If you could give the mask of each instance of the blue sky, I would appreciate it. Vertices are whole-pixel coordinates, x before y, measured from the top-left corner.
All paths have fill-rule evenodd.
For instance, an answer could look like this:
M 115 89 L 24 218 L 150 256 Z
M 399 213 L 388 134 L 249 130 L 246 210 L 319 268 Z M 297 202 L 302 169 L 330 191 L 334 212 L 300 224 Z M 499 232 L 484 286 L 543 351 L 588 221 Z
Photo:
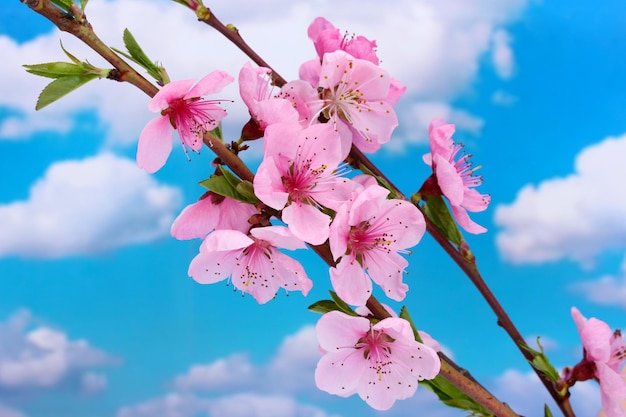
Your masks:
M 186 276 L 188 263 L 197 252 L 199 242 L 181 242 L 168 237 L 170 220 L 204 191 L 196 183 L 211 174 L 209 151 L 188 160 L 176 145 L 166 167 L 151 177 L 134 167 L 137 135 L 150 117 L 145 96 L 128 86 L 97 80 L 40 112 L 33 111 L 37 96 L 47 81 L 27 74 L 20 65 L 65 60 L 58 39 L 74 54 L 102 66 L 99 58 L 18 2 L 7 2 L 0 16 L 0 177 L 0 417 L 114 416 L 309 417 L 379 415 L 358 400 L 334 398 L 315 390 L 312 373 L 319 355 L 312 326 L 318 318 L 305 307 L 328 294 L 327 268 L 310 252 L 300 257 L 316 285 L 308 296 L 282 294 L 263 307 L 222 284 L 201 286 Z M 233 22 L 254 47 L 287 78 L 295 78 L 300 63 L 313 57 L 314 50 L 306 36 L 306 25 L 320 14 L 343 30 L 376 39 L 383 66 L 409 87 L 397 110 L 401 123 L 388 147 L 372 158 L 407 194 L 416 191 L 429 173 L 420 158 L 427 150 L 427 125 L 432 117 L 442 117 L 458 125 L 456 137 L 482 166 L 483 191 L 492 195 L 490 208 L 472 218 L 489 228 L 488 234 L 467 237 L 485 278 L 526 337 L 541 335 L 550 358 L 558 368 L 578 362 L 582 348 L 569 312 L 572 305 L 619 328 L 626 327 L 626 194 L 624 190 L 626 143 L 626 60 L 626 17 L 615 0 L 596 4 L 579 2 L 452 0 L 445 3 L 401 0 L 380 10 L 380 2 L 351 0 L 340 3 L 270 0 L 260 9 L 251 0 L 214 5 L 214 12 L 226 22 Z M 410 256 L 409 292 L 405 301 L 418 325 L 446 346 L 451 355 L 520 413 L 538 416 L 542 389 L 477 292 L 427 235 Z M 245 58 L 183 8 L 165 0 L 91 0 L 87 9 L 89 19 L 106 44 L 122 47 L 121 34 L 127 26 L 152 58 L 163 62 L 173 79 L 198 78 L 219 67 L 236 75 Z M 386 415 L 458 416 L 421 389 L 413 399 L 397 403 Z M 600 406 L 597 386 L 590 382 L 575 386 L 573 401 L 580 416 L 594 416 Z M 234 102 L 223 125 L 233 139 L 246 117 L 241 102 Z M 236 87 L 223 90 L 222 98 L 238 100 Z M 246 157 L 251 164 L 258 164 L 259 144 Z

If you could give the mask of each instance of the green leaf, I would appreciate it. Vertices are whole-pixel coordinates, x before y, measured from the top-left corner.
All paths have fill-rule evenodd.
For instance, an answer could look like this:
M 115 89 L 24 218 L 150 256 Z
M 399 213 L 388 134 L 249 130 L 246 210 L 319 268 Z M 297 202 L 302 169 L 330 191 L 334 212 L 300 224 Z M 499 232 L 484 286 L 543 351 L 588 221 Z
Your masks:
M 551 411 L 547 405 L 548 404 L 544 404 L 544 417 L 553 417 L 553 415 Z
M 339 310 L 349 315 L 354 316 L 358 316 L 358 314 L 346 303 L 333 291 L 329 291 L 330 294 L 337 306 Z
M 40 76 L 51 78 L 59 78 L 72 75 L 82 75 L 86 73 L 84 66 L 65 62 L 52 62 L 48 63 L 29 65 L 23 65 L 29 73 Z
M 82 11 L 84 12 L 86 6 L 89 0 L 80 0 L 81 8 Z
M 437 227 L 449 241 L 458 246 L 462 244 L 462 236 L 455 221 L 454 220 L 447 205 L 441 196 L 429 196 L 423 205 L 424 211 L 426 215 Z
M 202 186 L 215 193 L 223 196 L 232 198 L 240 200 L 240 195 L 237 191 L 236 188 L 231 185 L 225 176 L 211 175 L 211 177 L 199 183 Z
M 323 314 L 327 313 L 331 311 L 342 311 L 333 300 L 321 300 L 314 303 L 308 307 L 308 310 L 319 313 Z
M 164 75 L 166 75 L 165 70 L 161 67 L 155 64 L 145 53 L 129 30 L 125 29 L 123 33 L 123 39 L 125 47 L 130 55 L 127 54 L 117 49 L 113 48 L 112 49 L 130 59 L 142 67 L 154 78 L 163 85 L 165 83 L 165 79 Z
M 73 0 L 51 0 L 51 2 L 59 7 L 65 11 L 69 11 L 70 6 L 73 4 Z
M 79 75 L 67 76 L 56 79 L 45 87 L 39 96 L 36 106 L 36 110 L 39 110 L 50 104 L 88 82 L 98 77 L 99 75 L 89 74 L 87 75 Z
M 253 184 L 249 181 L 245 180 L 236 185 L 236 190 L 242 197 L 246 199 L 244 202 L 247 202 L 253 204 L 260 202 L 254 193 Z
M 414 336 L 415 340 L 421 343 L 423 343 L 423 341 L 420 336 L 418 331 L 406 307 L 407 306 L 403 306 L 400 311 L 399 317 L 409 322 L 413 331 Z
M 75 64 L 80 65 L 81 65 L 93 68 L 91 65 L 83 63 L 76 57 L 67 51 L 64 47 L 62 43 L 62 41 L 60 41 L 60 44 L 61 48 L 71 61 L 72 60 Z
M 525 344 L 521 343 L 520 346 L 525 350 L 530 353 L 534 357 L 529 362 L 533 368 L 539 371 L 545 375 L 549 380 L 556 384 L 559 381 L 560 377 L 559 373 L 550 362 L 548 358 L 544 353 L 543 347 L 541 345 L 539 341 L 540 337 L 537 337 L 537 345 L 539 346 L 540 352 L 534 349 Z
M 431 380 L 423 380 L 418 383 L 430 390 L 445 404 L 452 407 L 469 411 L 474 415 L 489 417 L 494 415 L 488 410 L 440 375 Z

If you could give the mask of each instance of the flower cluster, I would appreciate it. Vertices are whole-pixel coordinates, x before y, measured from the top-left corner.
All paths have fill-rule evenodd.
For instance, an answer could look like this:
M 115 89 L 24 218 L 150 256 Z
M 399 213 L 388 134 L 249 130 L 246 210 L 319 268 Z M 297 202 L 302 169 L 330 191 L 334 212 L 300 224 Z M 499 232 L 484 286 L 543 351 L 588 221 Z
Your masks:
M 346 303 L 363 309 L 372 295 L 374 281 L 391 300 L 402 301 L 410 287 L 403 281 L 408 262 L 404 255 L 421 240 L 426 228 L 424 216 L 417 206 L 403 199 L 390 198 L 390 191 L 369 174 L 348 177 L 349 167 L 345 164 L 353 147 L 370 154 L 389 141 L 398 121 L 393 107 L 406 88 L 379 66 L 375 42 L 360 36 L 348 38 L 322 17 L 310 25 L 308 32 L 318 56 L 300 67 L 300 79 L 287 82 L 279 88 L 272 85 L 271 69 L 245 64 L 238 75 L 240 97 L 251 114 L 238 143 L 230 145 L 235 153 L 242 149 L 242 142 L 263 138 L 263 158 L 254 177 L 246 184 L 219 167 L 212 179 L 221 186 L 206 185 L 209 191 L 197 202 L 186 207 L 172 225 L 171 234 L 178 239 L 204 239 L 187 272 L 197 282 L 205 284 L 226 280 L 261 304 L 272 300 L 280 289 L 308 294 L 313 284 L 300 263 L 283 252 L 306 248 L 306 244 L 325 245 L 332 256 L 329 277 L 336 295 Z M 381 410 L 389 408 L 398 399 L 408 398 L 416 391 L 419 380 L 436 377 L 440 364 L 436 349 L 416 341 L 410 323 L 396 315 L 379 321 L 369 316 L 354 317 L 337 310 L 323 315 L 316 327 L 323 356 L 316 369 L 316 384 L 325 391 L 342 396 L 358 393 L 370 406 Z M 137 152 L 137 165 L 152 173 L 162 167 L 170 153 L 172 128 L 178 131 L 183 147 L 198 151 L 207 132 L 215 128 L 226 113 L 217 102 L 204 97 L 218 92 L 234 78 L 218 70 L 199 81 L 189 80 L 169 83 L 152 99 L 149 108 L 161 114 L 142 131 Z M 459 150 L 440 140 L 430 162 L 445 191 L 462 226 L 468 229 L 458 213 L 475 209 L 473 193 L 464 160 L 452 162 Z M 449 180 L 450 166 L 460 179 Z M 251 187 L 245 199 L 241 193 L 244 187 Z M 433 135 L 448 128 L 437 126 Z

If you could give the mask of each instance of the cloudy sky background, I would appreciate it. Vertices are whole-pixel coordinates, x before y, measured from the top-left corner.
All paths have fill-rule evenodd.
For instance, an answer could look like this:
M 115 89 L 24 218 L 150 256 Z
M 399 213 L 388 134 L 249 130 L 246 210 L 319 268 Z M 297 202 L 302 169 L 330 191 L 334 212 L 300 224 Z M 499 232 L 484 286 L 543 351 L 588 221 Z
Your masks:
M 134 167 L 137 136 L 150 117 L 146 97 L 131 86 L 96 80 L 38 113 L 33 110 L 38 94 L 49 80 L 27 74 L 20 65 L 66 60 L 58 40 L 73 54 L 98 66 L 107 67 L 97 55 L 59 31 L 18 1 L 12 1 L 0 10 L 0 273 L 0 417 L 134 416 L 287 417 L 379 416 L 358 400 L 334 398 L 316 390 L 311 377 L 319 355 L 312 326 L 318 318 L 305 308 L 328 293 L 327 269 L 311 252 L 301 256 L 315 285 L 308 297 L 281 294 L 264 307 L 220 284 L 202 287 L 186 276 L 188 263 L 197 252 L 198 242 L 179 242 L 169 237 L 169 225 L 178 212 L 204 192 L 196 183 L 210 175 L 210 152 L 193 155 L 191 164 L 176 145 L 167 166 L 152 177 Z M 427 151 L 427 123 L 436 116 L 457 124 L 457 137 L 480 165 L 485 182 L 480 191 L 492 194 L 491 207 L 473 218 L 490 229 L 486 235 L 467 237 L 483 274 L 524 335 L 533 340 L 538 334 L 557 368 L 577 363 L 582 349 L 568 311 L 575 304 L 585 315 L 599 317 L 615 328 L 626 328 L 626 163 L 626 78 L 626 17 L 616 0 L 595 4 L 581 2 L 505 0 L 396 1 L 383 7 L 376 1 L 265 1 L 244 0 L 210 5 L 221 21 L 234 23 L 252 46 L 288 80 L 296 77 L 299 64 L 315 55 L 305 30 L 314 17 L 322 15 L 343 30 L 377 40 L 383 67 L 409 87 L 397 110 L 401 123 L 389 145 L 372 158 L 407 194 L 416 191 L 429 173 L 420 156 Z M 409 292 L 405 302 L 419 326 L 444 343 L 454 358 L 521 414 L 539 415 L 545 393 L 476 291 L 428 236 L 410 255 Z M 217 68 L 236 74 L 247 59 L 182 6 L 163 0 L 90 0 L 86 14 L 100 37 L 111 46 L 122 47 L 121 32 L 128 27 L 150 57 L 163 63 L 173 79 L 198 78 Z M 458 414 L 440 405 L 423 389 L 412 399 L 398 403 L 386 416 L 453 416 Z M 597 386 L 590 382 L 576 385 L 572 398 L 579 416 L 595 416 L 600 404 Z M 224 127 L 229 139 L 235 138 L 247 115 L 233 84 L 219 98 L 233 99 Z M 250 164 L 258 163 L 259 143 L 246 156 Z

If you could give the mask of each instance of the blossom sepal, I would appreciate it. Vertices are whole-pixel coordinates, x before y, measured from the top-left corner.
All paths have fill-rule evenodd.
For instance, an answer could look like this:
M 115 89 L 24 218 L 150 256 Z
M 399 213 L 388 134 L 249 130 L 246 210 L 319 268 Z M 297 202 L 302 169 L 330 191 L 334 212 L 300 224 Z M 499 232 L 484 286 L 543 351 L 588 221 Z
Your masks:
M 200 185 L 217 194 L 237 200 L 245 203 L 256 204 L 260 201 L 254 193 L 252 182 L 245 180 L 241 180 L 228 170 L 227 170 L 221 166 L 218 168 L 221 175 L 212 175 L 207 179 L 200 182 Z

